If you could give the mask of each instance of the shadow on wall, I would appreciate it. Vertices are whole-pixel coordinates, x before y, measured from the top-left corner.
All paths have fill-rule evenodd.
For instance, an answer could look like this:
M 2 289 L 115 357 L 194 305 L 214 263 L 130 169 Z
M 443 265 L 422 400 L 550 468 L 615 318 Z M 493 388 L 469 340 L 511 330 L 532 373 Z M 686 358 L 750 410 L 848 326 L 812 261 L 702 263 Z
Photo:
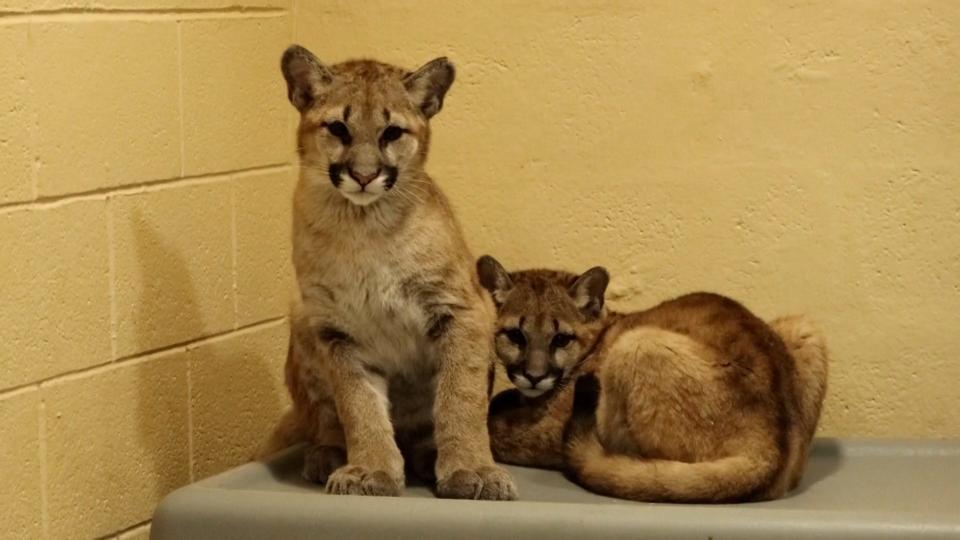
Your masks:
M 270 348 L 256 345 L 269 342 L 260 332 L 218 337 L 196 345 L 188 345 L 186 352 L 174 352 L 148 360 L 156 366 L 137 370 L 137 423 L 145 475 L 150 475 L 156 501 L 178 487 L 248 461 L 259 443 L 265 438 L 283 405 L 276 388 L 277 380 L 282 378 L 282 364 L 269 354 Z M 192 269 L 189 258 L 183 255 L 180 239 L 167 238 L 163 230 L 138 210 L 129 226 L 133 228 L 140 281 L 140 294 L 132 323 L 139 348 L 146 350 L 157 348 L 157 336 L 166 334 L 155 325 L 167 323 L 191 330 L 189 340 L 196 340 L 209 335 L 211 326 L 205 319 L 192 271 L 221 271 L 230 276 L 233 269 Z

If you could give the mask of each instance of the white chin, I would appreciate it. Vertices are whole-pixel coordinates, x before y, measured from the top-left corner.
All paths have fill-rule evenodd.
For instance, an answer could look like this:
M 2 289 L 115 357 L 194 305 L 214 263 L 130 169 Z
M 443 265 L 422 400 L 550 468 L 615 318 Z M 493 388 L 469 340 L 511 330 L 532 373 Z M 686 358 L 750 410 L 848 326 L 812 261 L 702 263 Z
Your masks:
M 366 206 L 378 200 L 382 195 L 382 193 L 372 193 L 364 191 L 352 192 L 348 192 L 341 190 L 340 193 L 350 202 L 358 206 Z
M 542 389 L 528 388 L 517 388 L 524 396 L 533 398 L 538 397 L 543 394 L 546 390 Z

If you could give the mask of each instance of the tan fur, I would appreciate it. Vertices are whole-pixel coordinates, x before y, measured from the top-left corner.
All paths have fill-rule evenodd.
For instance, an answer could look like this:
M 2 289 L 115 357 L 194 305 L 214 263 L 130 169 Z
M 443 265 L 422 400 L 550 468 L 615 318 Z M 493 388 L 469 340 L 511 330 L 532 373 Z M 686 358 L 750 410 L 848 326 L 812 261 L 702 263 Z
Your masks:
M 644 501 L 729 502 L 778 498 L 800 482 L 826 389 L 827 353 L 823 337 L 804 316 L 785 317 L 766 324 L 731 299 L 708 293 L 686 295 L 640 312 L 621 314 L 603 310 L 603 293 L 607 280 L 605 272 L 591 270 L 593 277 L 538 270 L 507 274 L 498 263 L 485 256 L 478 264 L 482 284 L 492 290 L 499 307 L 497 350 L 512 380 L 523 382 L 532 352 L 567 326 L 577 338 L 563 347 L 550 346 L 551 366 L 563 372 L 557 385 L 539 396 L 524 396 L 516 389 L 500 393 L 491 404 L 490 429 L 495 457 L 504 462 L 564 469 L 587 489 L 614 496 Z M 519 322 L 548 320 L 550 324 L 523 324 L 524 334 L 522 352 L 504 342 Z M 594 281 L 592 304 L 584 300 L 585 279 Z M 578 359 L 571 363 L 558 349 L 573 349 Z M 593 312 L 584 312 L 583 305 L 593 306 Z
M 273 436 L 280 441 L 300 430 L 311 443 L 304 465 L 304 476 L 325 484 L 329 493 L 397 495 L 405 484 L 405 467 L 437 479 L 438 496 L 463 498 L 510 499 L 517 495 L 507 472 L 493 463 L 485 422 L 489 372 L 493 358 L 489 337 L 495 315 L 493 305 L 477 281 L 470 254 L 448 201 L 423 168 L 429 144 L 429 117 L 437 113 L 453 77 L 453 67 L 441 58 L 413 73 L 374 61 L 353 61 L 326 67 L 305 49 L 294 46 L 285 53 L 282 64 L 292 102 L 302 113 L 297 137 L 302 169 L 294 198 L 293 259 L 302 298 L 291 316 L 291 339 L 286 374 L 294 404 L 293 419 Z M 387 138 L 391 129 L 401 130 L 397 137 Z

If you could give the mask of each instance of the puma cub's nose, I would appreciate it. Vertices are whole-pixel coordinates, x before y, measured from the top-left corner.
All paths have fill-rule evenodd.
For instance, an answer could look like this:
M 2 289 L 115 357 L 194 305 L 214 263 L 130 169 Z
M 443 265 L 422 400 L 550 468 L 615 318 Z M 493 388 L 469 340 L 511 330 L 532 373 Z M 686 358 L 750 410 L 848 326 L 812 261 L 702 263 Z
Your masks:
M 543 373 L 539 375 L 535 375 L 525 371 L 523 374 L 526 379 L 530 382 L 531 387 L 535 387 L 541 381 L 547 377 L 547 373 Z
M 349 171 L 350 176 L 355 180 L 362 186 L 365 186 L 371 182 L 378 177 L 380 173 L 380 169 L 373 170 L 373 172 L 368 173 L 364 173 L 353 168 L 350 168 Z

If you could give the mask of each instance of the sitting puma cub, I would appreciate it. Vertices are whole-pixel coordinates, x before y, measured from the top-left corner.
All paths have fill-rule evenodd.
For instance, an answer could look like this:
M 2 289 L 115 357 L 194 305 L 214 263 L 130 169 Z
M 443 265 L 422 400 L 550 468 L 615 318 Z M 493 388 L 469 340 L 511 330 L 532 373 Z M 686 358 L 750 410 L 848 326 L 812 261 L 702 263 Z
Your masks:
M 489 423 L 494 455 L 501 462 L 564 469 L 573 479 L 591 491 L 622 498 L 654 502 L 730 502 L 774 499 L 799 485 L 826 389 L 827 356 L 824 340 L 803 317 L 782 318 L 767 325 L 734 300 L 710 293 L 687 294 L 644 311 L 621 314 L 604 309 L 604 296 L 609 274 L 598 266 L 579 276 L 559 271 L 531 270 L 508 274 L 498 262 L 487 255 L 477 262 L 481 283 L 490 290 L 499 309 L 495 348 L 515 388 L 498 394 L 491 403 Z
M 404 487 L 406 469 L 437 481 L 437 495 L 451 498 L 514 499 L 517 493 L 508 472 L 493 463 L 486 423 L 490 375 L 494 357 L 490 337 L 496 309 L 474 275 L 474 263 L 447 198 L 423 169 L 430 140 L 429 119 L 439 111 L 454 77 L 454 67 L 441 57 L 412 72 L 368 59 L 327 66 L 306 49 L 294 45 L 284 53 L 281 63 L 290 101 L 301 114 L 298 135 L 300 175 L 294 198 L 293 258 L 302 301 L 293 312 L 286 375 L 295 406 L 278 429 L 294 432 L 310 441 L 302 474 L 310 480 L 326 484 L 327 492 L 336 494 L 399 495 Z M 277 433 L 273 441 L 286 440 Z

